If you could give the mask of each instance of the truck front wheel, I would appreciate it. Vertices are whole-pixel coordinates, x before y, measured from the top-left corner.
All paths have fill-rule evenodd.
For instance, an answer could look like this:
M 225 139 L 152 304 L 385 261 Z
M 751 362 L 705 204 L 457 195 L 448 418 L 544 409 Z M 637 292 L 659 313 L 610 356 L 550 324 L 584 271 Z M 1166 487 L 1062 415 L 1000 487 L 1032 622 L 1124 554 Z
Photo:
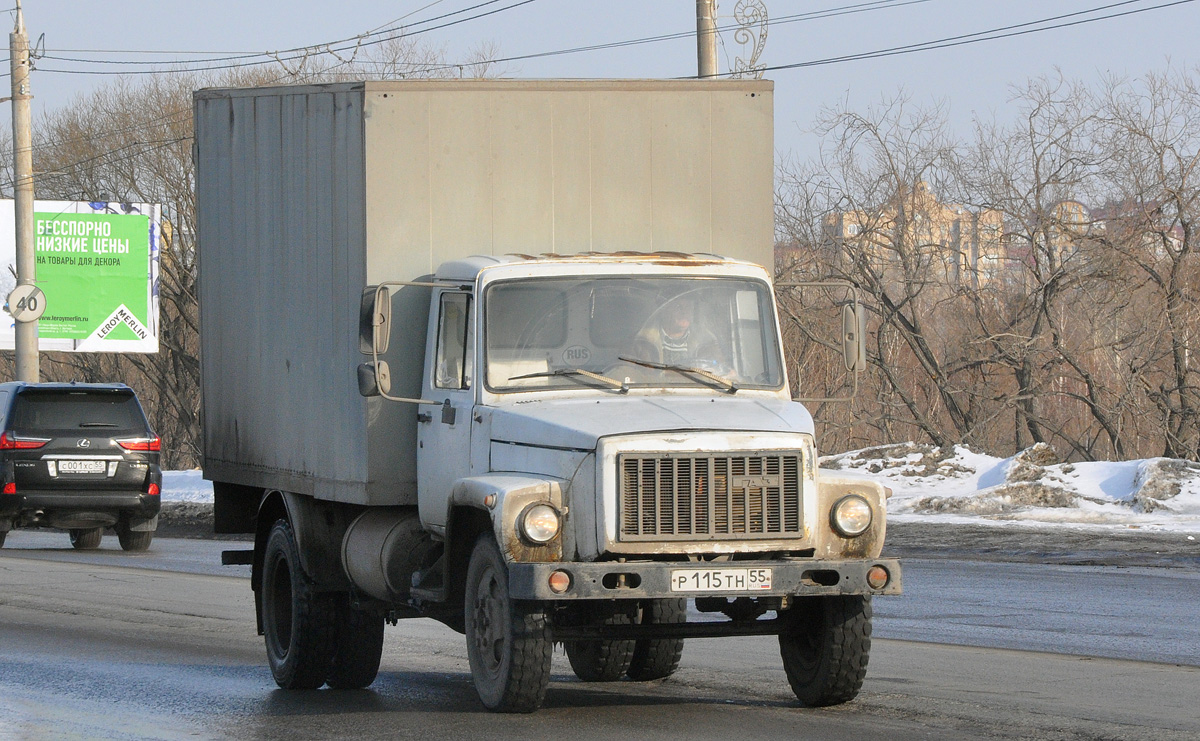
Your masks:
M 316 593 L 301 567 L 296 540 L 290 524 L 281 518 L 272 528 L 264 552 L 262 583 L 262 621 L 269 665 L 276 683 L 283 689 L 315 689 L 324 684 L 331 669 L 336 638 L 335 607 L 332 594 Z
M 841 595 L 835 596 L 797 598 L 793 607 L 779 615 L 785 627 L 778 636 L 784 668 L 792 690 L 800 701 L 807 706 L 828 706 L 850 701 L 858 694 L 865 676 L 869 657 L 872 613 L 869 597 Z
M 627 673 L 631 680 L 646 681 L 664 678 L 674 673 L 680 664 L 684 646 L 684 638 L 668 638 L 666 639 L 643 639 L 637 641 Z M 641 608 L 641 624 L 678 624 L 686 622 L 687 606 L 687 599 L 654 599 L 643 601 Z
M 548 632 L 545 607 L 538 603 L 515 601 L 509 597 L 506 565 L 495 542 L 488 533 L 477 539 L 469 562 L 464 600 L 464 618 L 468 657 L 476 690 L 482 702 L 489 710 L 503 712 L 532 712 L 540 707 L 549 683 L 552 647 Z

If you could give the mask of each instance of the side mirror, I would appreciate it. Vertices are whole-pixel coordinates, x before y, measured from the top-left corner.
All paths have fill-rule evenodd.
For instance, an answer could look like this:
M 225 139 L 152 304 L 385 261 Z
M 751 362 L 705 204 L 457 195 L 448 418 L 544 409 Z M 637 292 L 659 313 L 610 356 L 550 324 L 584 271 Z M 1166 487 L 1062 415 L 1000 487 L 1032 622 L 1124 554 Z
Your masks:
M 391 299 L 388 287 L 368 286 L 363 292 L 360 310 L 360 352 L 369 355 L 386 353 L 388 348 L 390 332 Z
M 842 349 L 845 366 L 848 371 L 860 372 L 865 369 L 867 360 L 865 339 L 866 333 L 866 316 L 862 305 L 856 302 L 845 305 L 843 309 Z
M 379 360 L 377 364 L 369 363 L 362 363 L 357 368 L 357 377 L 360 395 L 367 397 L 384 395 L 390 392 L 390 370 L 386 361 Z

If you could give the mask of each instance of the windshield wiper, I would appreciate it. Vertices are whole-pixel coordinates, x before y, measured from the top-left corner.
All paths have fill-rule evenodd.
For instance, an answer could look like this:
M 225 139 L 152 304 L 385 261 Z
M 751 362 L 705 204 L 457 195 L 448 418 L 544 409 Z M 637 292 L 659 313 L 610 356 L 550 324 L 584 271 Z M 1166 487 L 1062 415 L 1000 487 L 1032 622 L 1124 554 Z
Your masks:
M 658 370 L 668 370 L 684 374 L 689 374 L 701 377 L 716 383 L 721 390 L 733 394 L 738 391 L 738 387 L 734 382 L 703 369 L 686 366 L 660 363 L 622 356 L 618 360 Z
M 545 377 L 583 377 L 597 381 L 617 389 L 622 393 L 628 393 L 628 386 L 623 382 L 604 375 L 581 369 L 571 369 L 567 368 L 526 374 L 511 377 L 507 380 L 518 380 Z

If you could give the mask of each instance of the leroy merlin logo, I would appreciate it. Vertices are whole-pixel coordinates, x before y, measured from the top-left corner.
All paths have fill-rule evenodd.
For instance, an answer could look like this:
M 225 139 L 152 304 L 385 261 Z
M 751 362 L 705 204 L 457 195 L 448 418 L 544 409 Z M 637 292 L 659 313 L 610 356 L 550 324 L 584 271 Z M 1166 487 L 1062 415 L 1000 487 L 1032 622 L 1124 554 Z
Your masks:
M 114 329 L 121 326 L 126 326 L 141 340 L 148 338 L 150 333 L 144 324 L 137 319 L 123 303 L 109 315 L 109 316 L 95 331 L 79 344 L 78 349 L 82 351 L 91 350 L 92 346 L 105 340 Z

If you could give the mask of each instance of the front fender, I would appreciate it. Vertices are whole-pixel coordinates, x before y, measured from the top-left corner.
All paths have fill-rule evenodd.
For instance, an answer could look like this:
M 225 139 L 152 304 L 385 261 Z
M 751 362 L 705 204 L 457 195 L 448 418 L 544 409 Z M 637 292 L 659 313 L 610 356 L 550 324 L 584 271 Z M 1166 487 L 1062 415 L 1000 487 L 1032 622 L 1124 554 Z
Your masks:
M 819 480 L 819 508 L 820 518 L 814 528 L 817 558 L 843 559 L 854 558 L 878 558 L 881 553 L 886 533 L 886 495 L 884 486 L 871 479 L 845 475 L 829 476 L 822 474 Z M 873 513 L 871 526 L 862 534 L 853 538 L 845 538 L 834 530 L 830 520 L 832 506 L 845 495 L 856 494 L 865 498 L 872 508 Z
M 555 562 L 563 560 L 564 534 L 568 527 L 569 512 L 564 502 L 563 492 L 566 485 L 565 480 L 549 477 L 533 477 L 520 474 L 490 474 L 461 479 L 453 486 L 450 507 L 468 507 L 489 513 L 496 541 L 506 559 L 512 562 Z M 544 502 L 556 507 L 562 518 L 562 525 L 558 535 L 548 543 L 539 545 L 528 541 L 518 533 L 518 519 L 526 507 L 537 502 Z

